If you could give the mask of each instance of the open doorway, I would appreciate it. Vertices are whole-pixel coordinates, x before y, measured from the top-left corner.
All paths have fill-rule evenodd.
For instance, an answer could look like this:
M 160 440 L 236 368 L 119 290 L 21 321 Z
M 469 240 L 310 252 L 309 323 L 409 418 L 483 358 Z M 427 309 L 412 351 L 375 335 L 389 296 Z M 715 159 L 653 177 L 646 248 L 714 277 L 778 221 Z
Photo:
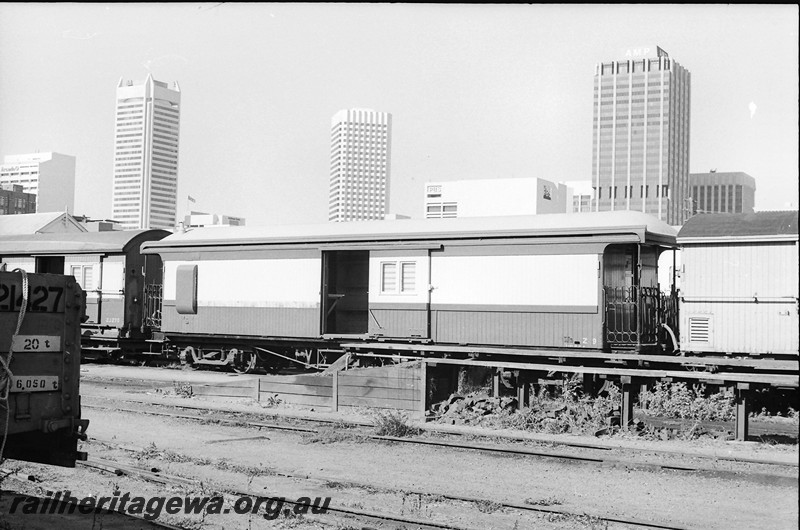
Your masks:
M 40 256 L 35 258 L 36 260 L 36 272 L 39 273 L 60 274 L 61 275 L 65 274 L 64 265 L 65 267 L 65 258 L 62 256 Z
M 369 251 L 341 251 L 323 251 L 322 328 L 322 333 L 326 335 L 362 335 L 368 333 L 368 296 L 369 274 Z

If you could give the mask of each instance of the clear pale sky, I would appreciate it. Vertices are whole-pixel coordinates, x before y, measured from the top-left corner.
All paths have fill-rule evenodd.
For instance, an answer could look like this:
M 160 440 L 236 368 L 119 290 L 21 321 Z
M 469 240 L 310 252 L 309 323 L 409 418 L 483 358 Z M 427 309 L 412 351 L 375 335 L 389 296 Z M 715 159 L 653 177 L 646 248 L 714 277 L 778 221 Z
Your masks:
M 626 48 L 657 44 L 691 72 L 691 172 L 744 171 L 757 179 L 756 210 L 798 208 L 798 5 L 585 5 L 311 4 L 147 4 L 1 3 L 0 8 L 0 156 L 51 151 L 77 156 L 75 213 L 108 218 L 111 214 L 115 88 L 120 78 L 142 80 L 150 73 L 159 81 L 179 83 L 182 92 L 178 215 L 187 212 L 187 194 L 197 199 L 191 209 L 245 217 L 248 225 L 326 222 L 329 181 L 330 119 L 341 108 L 363 107 L 393 113 L 390 212 L 421 218 L 423 186 L 426 181 L 484 178 L 539 177 L 560 182 L 591 179 L 592 104 L 594 64 L 617 59 Z

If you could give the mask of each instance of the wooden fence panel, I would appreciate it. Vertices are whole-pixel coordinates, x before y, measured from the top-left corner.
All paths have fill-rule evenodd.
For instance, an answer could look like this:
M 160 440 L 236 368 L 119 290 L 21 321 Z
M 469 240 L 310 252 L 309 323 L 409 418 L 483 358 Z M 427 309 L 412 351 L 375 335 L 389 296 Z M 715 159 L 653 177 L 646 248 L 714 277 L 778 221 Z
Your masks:
M 247 379 L 238 377 L 235 381 L 216 384 L 193 385 L 193 392 L 198 395 L 232 397 L 248 397 L 262 401 L 276 396 L 285 403 L 317 407 L 331 407 L 334 411 L 340 407 L 363 407 L 397 409 L 414 412 L 424 411 L 423 396 L 425 386 L 423 380 L 425 372 L 420 363 L 404 363 L 400 365 L 352 369 L 327 375 L 261 376 Z
M 348 386 L 342 386 L 340 382 L 338 394 L 340 400 L 349 397 L 357 397 L 381 399 L 418 400 L 419 396 L 420 390 L 416 388 L 402 388 L 380 387 Z
M 287 394 L 306 395 L 321 396 L 330 398 L 332 395 L 332 381 L 329 380 L 327 386 L 314 386 L 299 384 L 284 383 L 268 382 L 270 383 L 261 382 L 260 391 L 262 393 Z
M 255 379 L 241 379 L 243 380 L 229 382 L 210 384 L 191 384 L 192 394 L 196 395 L 207 396 L 234 397 L 243 397 L 256 398 L 258 381 Z
M 330 407 L 333 399 L 329 396 L 320 396 L 296 394 L 277 394 L 277 398 L 286 403 L 290 404 L 317 407 Z M 260 395 L 260 401 L 265 401 L 270 397 L 276 396 L 276 394 L 269 392 L 262 392 Z
M 420 408 L 420 401 L 422 397 L 422 371 L 418 363 L 407 363 L 400 365 L 348 370 L 338 374 L 338 404 L 345 407 L 366 407 L 396 409 L 417 412 Z
M 418 401 L 406 400 L 369 398 L 346 396 L 339 396 L 339 406 L 378 408 L 403 410 L 411 412 L 417 410 L 418 406 Z

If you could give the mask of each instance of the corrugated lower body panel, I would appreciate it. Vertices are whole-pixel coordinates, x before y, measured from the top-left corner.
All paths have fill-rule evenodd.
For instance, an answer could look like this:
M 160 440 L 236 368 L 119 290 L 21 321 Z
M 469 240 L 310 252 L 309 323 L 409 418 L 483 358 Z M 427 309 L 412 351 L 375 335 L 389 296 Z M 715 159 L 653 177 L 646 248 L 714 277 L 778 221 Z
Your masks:
M 320 325 L 319 308 L 223 307 L 198 307 L 197 315 L 182 315 L 165 303 L 163 311 L 162 331 L 167 332 L 229 335 L 295 337 L 300 338 L 319 337 Z
M 800 346 L 797 306 L 793 300 L 786 303 L 754 302 L 702 302 L 684 303 L 681 309 L 681 335 L 682 349 L 686 351 L 725 353 L 768 354 L 798 354 Z M 708 342 L 690 340 L 690 335 L 692 320 L 708 318 L 710 330 Z M 703 338 L 701 333 L 693 338 Z
M 372 336 L 411 338 L 415 337 L 428 338 L 428 310 L 423 310 L 401 309 L 397 310 L 391 309 L 369 309 L 369 332 Z
M 581 313 L 551 313 L 474 311 L 445 311 L 437 310 L 432 323 L 436 324 L 432 332 L 435 342 L 519 346 L 561 347 L 565 346 L 595 348 L 602 348 L 602 330 L 601 315 Z

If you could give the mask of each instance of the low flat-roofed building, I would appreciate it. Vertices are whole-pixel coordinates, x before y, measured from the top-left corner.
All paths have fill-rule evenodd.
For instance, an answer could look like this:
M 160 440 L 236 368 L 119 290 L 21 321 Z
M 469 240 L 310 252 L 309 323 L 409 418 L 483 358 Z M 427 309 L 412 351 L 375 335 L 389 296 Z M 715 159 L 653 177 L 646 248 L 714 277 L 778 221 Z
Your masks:
M 743 172 L 721 172 L 711 171 L 707 173 L 690 173 L 689 178 L 689 194 L 691 198 L 691 214 L 706 213 L 754 213 L 755 178 Z
M 192 228 L 212 226 L 245 226 L 245 219 L 240 217 L 191 211 L 190 214 L 184 217 L 184 228 Z
M 36 195 L 31 193 L 27 193 L 23 191 L 23 186 L 18 184 L 0 184 L 0 215 L 28 214 L 36 212 Z
M 584 181 L 568 181 L 563 183 L 567 186 L 568 196 L 568 212 L 579 213 L 588 212 L 592 211 L 594 191 L 591 180 Z
M 74 212 L 76 157 L 52 152 L 38 153 L 5 156 L 4 161 L 0 168 L 0 184 L 18 184 L 23 186 L 23 192 L 36 194 L 36 213 L 61 211 Z
M 425 186 L 424 218 L 442 218 L 529 215 L 551 213 L 567 213 L 568 191 L 566 185 L 539 178 L 502 178 L 496 179 L 462 180 L 434 182 L 427 182 Z

